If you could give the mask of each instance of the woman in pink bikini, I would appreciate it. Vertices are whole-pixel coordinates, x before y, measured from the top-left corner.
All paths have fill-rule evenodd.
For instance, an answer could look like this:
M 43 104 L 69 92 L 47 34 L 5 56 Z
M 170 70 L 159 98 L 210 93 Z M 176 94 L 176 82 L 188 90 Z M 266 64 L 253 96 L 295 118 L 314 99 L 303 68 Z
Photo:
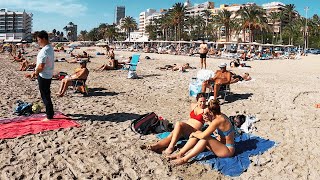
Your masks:
M 145 145 L 141 146 L 142 149 L 146 149 L 154 151 L 159 153 L 163 151 L 164 150 L 163 154 L 167 155 L 171 154 L 174 150 L 174 147 L 178 140 L 182 137 L 188 138 L 191 133 L 194 132 L 201 130 L 202 126 L 203 126 L 204 122 L 202 114 L 204 113 L 204 109 L 206 108 L 206 104 L 205 106 L 206 101 L 205 97 L 203 93 L 199 93 L 196 98 L 197 102 L 196 104 L 192 104 L 191 107 L 192 109 L 190 113 L 190 117 L 187 121 L 179 122 L 176 123 L 173 131 L 171 132 L 169 136 L 161 140 L 156 143 L 149 145 Z

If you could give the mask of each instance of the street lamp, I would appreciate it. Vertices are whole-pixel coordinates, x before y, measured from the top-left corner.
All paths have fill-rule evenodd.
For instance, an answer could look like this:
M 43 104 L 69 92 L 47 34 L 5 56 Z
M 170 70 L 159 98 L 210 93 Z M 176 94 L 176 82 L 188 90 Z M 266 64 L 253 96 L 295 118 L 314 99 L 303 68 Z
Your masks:
M 307 17 L 308 14 L 307 13 L 309 9 L 309 7 L 305 7 L 304 10 L 306 11 L 306 15 L 305 30 L 305 42 L 304 46 L 305 52 L 308 47 L 308 32 L 306 31 L 308 31 L 307 27 L 308 15 Z

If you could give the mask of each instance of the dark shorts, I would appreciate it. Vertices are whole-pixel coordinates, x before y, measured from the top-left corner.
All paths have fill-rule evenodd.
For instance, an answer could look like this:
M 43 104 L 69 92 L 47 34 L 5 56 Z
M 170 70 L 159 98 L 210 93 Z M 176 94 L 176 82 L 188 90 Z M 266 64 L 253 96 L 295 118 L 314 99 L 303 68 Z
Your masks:
M 72 86 L 83 86 L 84 85 L 82 80 L 73 80 L 72 82 Z
M 243 81 L 244 79 L 239 75 L 234 75 L 233 78 L 235 79 L 239 79 L 239 81 Z
M 200 58 L 206 58 L 207 53 L 200 53 Z

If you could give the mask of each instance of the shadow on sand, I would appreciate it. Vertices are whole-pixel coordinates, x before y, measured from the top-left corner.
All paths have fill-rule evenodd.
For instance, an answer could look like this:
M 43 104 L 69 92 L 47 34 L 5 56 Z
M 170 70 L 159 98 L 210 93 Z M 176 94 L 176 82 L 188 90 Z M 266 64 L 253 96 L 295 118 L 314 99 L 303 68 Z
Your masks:
M 234 93 L 230 94 L 226 97 L 226 102 L 224 103 L 230 103 L 234 102 L 238 100 L 249 99 L 249 96 L 250 98 L 253 94 L 254 93 L 239 94 L 232 94 Z
M 82 121 L 80 120 L 89 121 L 102 121 L 119 122 L 124 122 L 130 120 L 136 119 L 137 118 L 141 116 L 139 114 L 127 113 L 111 113 L 113 114 L 101 115 L 96 115 L 78 114 L 68 114 L 68 116 L 75 120 L 77 120 Z
M 92 96 L 115 96 L 119 94 L 123 94 L 125 92 L 108 92 L 104 91 L 107 89 L 103 88 L 89 88 L 88 93 L 87 97 L 88 95 L 89 97 Z

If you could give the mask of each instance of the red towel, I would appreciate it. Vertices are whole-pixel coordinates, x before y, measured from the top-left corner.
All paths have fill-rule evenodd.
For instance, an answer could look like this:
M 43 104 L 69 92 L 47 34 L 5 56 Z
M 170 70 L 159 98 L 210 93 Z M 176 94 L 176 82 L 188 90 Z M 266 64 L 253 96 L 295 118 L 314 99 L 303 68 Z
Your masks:
M 81 125 L 77 123 L 76 122 L 71 120 L 69 117 L 65 116 L 61 113 L 56 113 L 53 120 L 47 121 L 41 121 L 47 116 L 44 114 L 37 114 L 26 117 L 23 116 L 11 119 L 0 119 L 0 139 L 14 138 L 17 137 L 29 134 L 36 134 L 40 132 L 59 129 L 63 128 L 78 127 Z

